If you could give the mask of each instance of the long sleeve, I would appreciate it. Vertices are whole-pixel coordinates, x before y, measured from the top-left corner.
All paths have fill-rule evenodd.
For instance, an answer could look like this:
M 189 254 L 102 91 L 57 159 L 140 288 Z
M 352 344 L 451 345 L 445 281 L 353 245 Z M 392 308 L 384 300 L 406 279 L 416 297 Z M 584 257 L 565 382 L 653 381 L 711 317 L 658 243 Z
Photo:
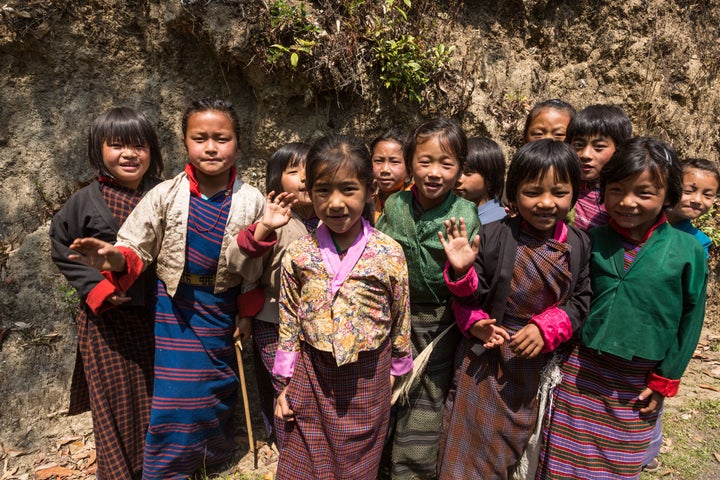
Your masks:
M 412 351 L 410 333 L 410 309 L 409 286 L 407 271 L 407 267 L 404 256 L 400 250 L 398 275 L 392 278 L 392 303 L 390 311 L 392 319 L 392 326 L 390 335 L 390 339 L 392 344 L 392 364 L 391 373 L 395 376 L 400 376 L 410 371 L 413 367 Z
M 273 375 L 286 378 L 292 377 L 295 364 L 299 355 L 300 347 L 300 323 L 297 315 L 300 296 L 300 283 L 293 273 L 291 256 L 285 256 L 282 263 L 281 272 L 281 285 L 279 302 L 280 314 L 280 319 L 278 345 L 273 371 Z

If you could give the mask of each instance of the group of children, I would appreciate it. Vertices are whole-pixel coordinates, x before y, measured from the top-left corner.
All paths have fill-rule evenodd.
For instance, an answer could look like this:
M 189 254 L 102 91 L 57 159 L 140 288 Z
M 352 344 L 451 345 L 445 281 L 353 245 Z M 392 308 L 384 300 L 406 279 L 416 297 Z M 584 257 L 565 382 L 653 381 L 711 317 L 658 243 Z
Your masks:
M 160 183 L 163 165 L 154 131 L 143 114 L 127 108 L 113 108 L 95 120 L 89 136 L 89 156 L 99 179 L 72 196 L 51 222 L 52 257 L 84 300 L 78 323 L 79 341 L 71 413 L 92 409 L 100 479 L 181 479 L 231 460 L 238 377 L 234 341 L 252 335 L 263 418 L 280 451 L 276 478 L 602 478 L 635 478 L 656 455 L 662 436 L 659 418 L 664 397 L 674 395 L 697 342 L 704 315 L 708 239 L 690 223 L 711 208 L 720 186 L 720 175 L 712 162 L 697 158 L 680 163 L 671 145 L 648 137 L 631 137 L 631 121 L 619 107 L 595 104 L 578 112 L 560 99 L 538 103 L 528 115 L 522 147 L 513 156 L 506 175 L 501 146 L 487 138 L 468 138 L 457 122 L 440 117 L 420 124 L 408 136 L 391 129 L 367 145 L 355 136 L 328 135 L 311 144 L 286 143 L 267 161 L 266 196 L 237 178 L 235 163 L 240 152 L 237 116 L 229 103 L 214 98 L 194 102 L 183 116 L 182 132 L 189 163 L 177 177 Z M 392 406 L 393 388 L 402 385 L 403 393 Z

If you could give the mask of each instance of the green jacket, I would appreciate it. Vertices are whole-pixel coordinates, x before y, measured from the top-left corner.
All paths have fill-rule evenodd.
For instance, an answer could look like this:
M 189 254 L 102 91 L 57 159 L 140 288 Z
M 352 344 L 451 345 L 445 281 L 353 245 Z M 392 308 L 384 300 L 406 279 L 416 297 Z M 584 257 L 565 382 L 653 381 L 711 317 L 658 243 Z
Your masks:
M 385 233 L 402 245 L 407 260 L 410 289 L 410 300 L 412 304 L 429 303 L 440 305 L 447 304 L 451 296 L 443 278 L 443 270 L 447 260 L 444 250 L 438 238 L 438 231 L 445 232 L 444 221 L 452 217 L 465 219 L 469 239 L 480 232 L 480 225 L 475 204 L 459 197 L 451 191 L 443 203 L 417 216 L 414 214 L 413 191 L 401 191 L 390 196 L 386 201 L 383 213 L 377 222 L 376 228 Z
M 659 361 L 654 373 L 669 379 L 680 379 L 697 345 L 704 319 L 707 267 L 704 251 L 695 238 L 664 223 L 656 228 L 644 244 L 628 270 L 624 271 L 624 250 L 621 237 L 609 224 L 589 231 L 592 244 L 590 267 L 593 296 L 590 312 L 582 331 L 582 341 L 587 347 L 630 360 L 634 357 Z

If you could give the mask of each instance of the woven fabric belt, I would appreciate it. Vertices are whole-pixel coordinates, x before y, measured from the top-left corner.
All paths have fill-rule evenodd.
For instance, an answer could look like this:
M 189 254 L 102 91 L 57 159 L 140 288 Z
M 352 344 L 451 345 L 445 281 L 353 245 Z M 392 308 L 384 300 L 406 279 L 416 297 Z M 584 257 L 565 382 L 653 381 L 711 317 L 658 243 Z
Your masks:
M 182 273 L 180 280 L 181 283 L 194 286 L 214 286 L 215 284 L 216 276 L 209 274 L 202 274 Z

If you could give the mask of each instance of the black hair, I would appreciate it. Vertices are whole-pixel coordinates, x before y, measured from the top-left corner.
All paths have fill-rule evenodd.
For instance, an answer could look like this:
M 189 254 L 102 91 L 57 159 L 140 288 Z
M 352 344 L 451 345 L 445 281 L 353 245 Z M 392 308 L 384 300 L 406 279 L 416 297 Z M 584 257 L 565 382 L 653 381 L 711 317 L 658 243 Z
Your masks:
M 438 136 L 438 140 L 441 147 L 445 152 L 453 155 L 458 160 L 459 171 L 463 170 L 465 161 L 467 154 L 467 138 L 465 133 L 459 123 L 452 119 L 444 118 L 435 118 L 420 125 L 409 135 L 404 150 L 404 155 L 406 166 L 408 173 L 412 174 L 412 163 L 414 154 L 418 144 L 422 143 L 431 137 Z
M 188 120 L 193 114 L 206 111 L 217 111 L 226 115 L 231 121 L 239 149 L 241 144 L 240 139 L 240 125 L 239 118 L 231 102 L 217 98 L 207 97 L 192 102 L 185 112 L 182 118 L 182 134 L 184 139 L 187 132 L 187 124 Z
M 626 112 L 621 108 L 615 105 L 595 104 L 587 107 L 578 112 L 569 123 L 565 139 L 566 143 L 571 143 L 573 139 L 579 136 L 587 136 L 598 135 L 610 137 L 615 144 L 616 148 L 621 144 L 628 140 L 632 135 L 632 124 Z
M 144 114 L 130 107 L 116 107 L 108 110 L 97 117 L 91 125 L 88 137 L 88 158 L 92 167 L 98 174 L 111 177 L 103 161 L 102 148 L 104 143 L 116 141 L 124 145 L 148 145 L 150 156 L 150 162 L 145 176 L 156 179 L 161 179 L 164 166 L 157 135 L 155 130 Z
M 304 167 L 307 155 L 311 145 L 300 142 L 291 142 L 280 147 L 270 158 L 267 163 L 266 172 L 266 192 L 269 193 L 273 191 L 278 194 L 284 191 L 282 185 L 282 176 L 284 171 L 290 167 Z
M 517 199 L 518 187 L 526 181 L 532 181 L 542 178 L 552 167 L 554 171 L 554 181 L 568 183 L 572 186 L 572 197 L 571 208 L 578 199 L 581 177 L 581 172 L 577 156 L 572 148 L 566 143 L 549 139 L 542 139 L 527 143 L 520 147 L 513 157 L 508 170 L 506 185 L 506 195 L 509 203 L 515 203 Z
M 556 110 L 566 112 L 571 121 L 577 112 L 571 104 L 560 99 L 555 98 L 536 103 L 527 115 L 523 133 L 523 141 L 526 141 L 528 135 L 528 131 L 531 124 L 540 113 L 545 110 L 548 109 Z
M 332 177 L 344 166 L 356 175 L 361 184 L 365 185 L 368 192 L 372 191 L 374 179 L 370 153 L 364 142 L 359 138 L 352 136 L 331 134 L 315 141 L 308 152 L 306 163 L 306 190 L 311 193 L 315 183 L 319 178 L 327 176 Z M 367 203 L 363 215 L 368 221 L 373 222 L 374 216 L 372 203 Z
M 467 142 L 467 156 L 464 168 L 464 171 L 468 173 L 479 173 L 483 178 L 486 189 L 490 198 L 499 201 L 503 193 L 505 169 L 505 158 L 502 149 L 498 143 L 486 137 L 470 137 Z
M 403 132 L 399 129 L 394 127 L 387 130 L 372 140 L 369 148 L 371 156 L 377 144 L 383 141 L 393 141 L 399 144 L 403 149 L 405 145 L 407 140 L 407 134 Z
M 681 166 L 683 175 L 689 170 L 687 169 L 693 168 L 709 172 L 713 174 L 719 185 L 720 183 L 720 172 L 716 164 L 708 159 L 696 157 L 691 157 L 681 161 Z
M 683 173 L 676 153 L 671 145 L 660 140 L 648 137 L 633 137 L 618 148 L 600 173 L 600 200 L 604 201 L 605 190 L 608 184 L 618 182 L 640 174 L 645 171 L 650 171 L 657 186 L 665 188 L 666 192 L 665 200 L 670 208 L 682 198 L 682 183 Z

